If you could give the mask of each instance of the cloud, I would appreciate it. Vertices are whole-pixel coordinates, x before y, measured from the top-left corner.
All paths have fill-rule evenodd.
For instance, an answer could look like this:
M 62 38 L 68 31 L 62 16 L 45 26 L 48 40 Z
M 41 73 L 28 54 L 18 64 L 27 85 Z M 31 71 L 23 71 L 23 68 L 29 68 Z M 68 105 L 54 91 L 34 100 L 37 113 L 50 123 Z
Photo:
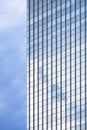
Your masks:
M 26 36 L 26 1 L 24 0 L 6 0 L 8 1 L 1 0 L 0 3 L 0 75 L 1 73 L 0 80 L 0 130 L 25 130 L 26 128 L 26 40 L 25 42 Z
M 0 32 L 6 29 L 9 29 L 13 27 L 20 26 L 20 24 L 24 24 L 24 23 L 26 20 L 25 15 L 26 17 L 26 1 L 24 0 L 14 0 L 16 1 L 12 0 L 6 0 L 8 1 L 1 0 L 0 3 L 1 7 L 0 8 Z
M 1 73 L 0 80 L 0 130 L 22 130 L 26 129 L 26 52 L 25 33 L 26 35 L 25 28 L 25 2 L 22 0 L 16 1 L 18 0 L 12 1 L 14 0 L 3 1 L 1 0 L 0 2 L 1 6 L 0 11 L 1 15 L 0 22 L 0 75 Z M 21 119 L 21 123 L 20 121 Z
M 57 91 L 57 100 L 60 101 L 61 101 L 62 98 L 62 102 L 63 101 L 67 100 L 65 98 L 65 94 L 62 88 L 62 93 L 61 91 L 61 87 L 59 87 L 55 84 L 52 84 L 51 88 L 52 86 L 52 99 L 56 101 L 56 89 Z

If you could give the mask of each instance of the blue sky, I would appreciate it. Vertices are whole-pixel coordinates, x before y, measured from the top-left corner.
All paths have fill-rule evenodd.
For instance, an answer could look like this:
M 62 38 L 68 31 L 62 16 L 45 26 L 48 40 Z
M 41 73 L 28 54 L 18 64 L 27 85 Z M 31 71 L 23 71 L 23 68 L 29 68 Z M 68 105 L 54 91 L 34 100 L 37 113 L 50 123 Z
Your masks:
M 24 0 L 10 0 L 4 1 L 6 0 L 0 0 L 0 130 L 26 130 L 26 1 Z

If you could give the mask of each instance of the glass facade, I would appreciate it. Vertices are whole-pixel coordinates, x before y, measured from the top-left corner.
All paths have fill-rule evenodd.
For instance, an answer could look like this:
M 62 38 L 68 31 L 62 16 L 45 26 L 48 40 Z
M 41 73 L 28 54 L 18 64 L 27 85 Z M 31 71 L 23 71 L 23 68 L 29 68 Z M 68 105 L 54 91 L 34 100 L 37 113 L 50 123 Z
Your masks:
M 27 0 L 27 7 L 28 12 L 27 14 L 28 18 L 27 22 L 28 26 L 27 27 L 28 31 L 27 46 L 27 130 L 87 130 L 87 0 Z

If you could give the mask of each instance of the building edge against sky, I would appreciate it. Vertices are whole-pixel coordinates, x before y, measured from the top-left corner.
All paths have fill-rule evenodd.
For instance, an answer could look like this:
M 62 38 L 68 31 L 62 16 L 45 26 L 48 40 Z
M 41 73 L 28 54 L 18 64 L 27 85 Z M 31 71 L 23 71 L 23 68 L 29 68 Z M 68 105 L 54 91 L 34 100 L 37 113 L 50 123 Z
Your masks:
M 28 32 L 27 43 L 27 130 L 87 130 L 87 40 L 87 0 L 27 0 L 27 7 L 28 12 L 27 17 L 27 28 Z

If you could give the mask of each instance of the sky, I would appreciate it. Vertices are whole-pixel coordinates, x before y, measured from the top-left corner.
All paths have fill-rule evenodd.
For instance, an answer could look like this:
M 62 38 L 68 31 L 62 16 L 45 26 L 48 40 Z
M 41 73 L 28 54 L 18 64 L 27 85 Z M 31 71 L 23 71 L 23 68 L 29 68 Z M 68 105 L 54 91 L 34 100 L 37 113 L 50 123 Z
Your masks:
M 26 130 L 26 0 L 0 0 L 0 130 Z

